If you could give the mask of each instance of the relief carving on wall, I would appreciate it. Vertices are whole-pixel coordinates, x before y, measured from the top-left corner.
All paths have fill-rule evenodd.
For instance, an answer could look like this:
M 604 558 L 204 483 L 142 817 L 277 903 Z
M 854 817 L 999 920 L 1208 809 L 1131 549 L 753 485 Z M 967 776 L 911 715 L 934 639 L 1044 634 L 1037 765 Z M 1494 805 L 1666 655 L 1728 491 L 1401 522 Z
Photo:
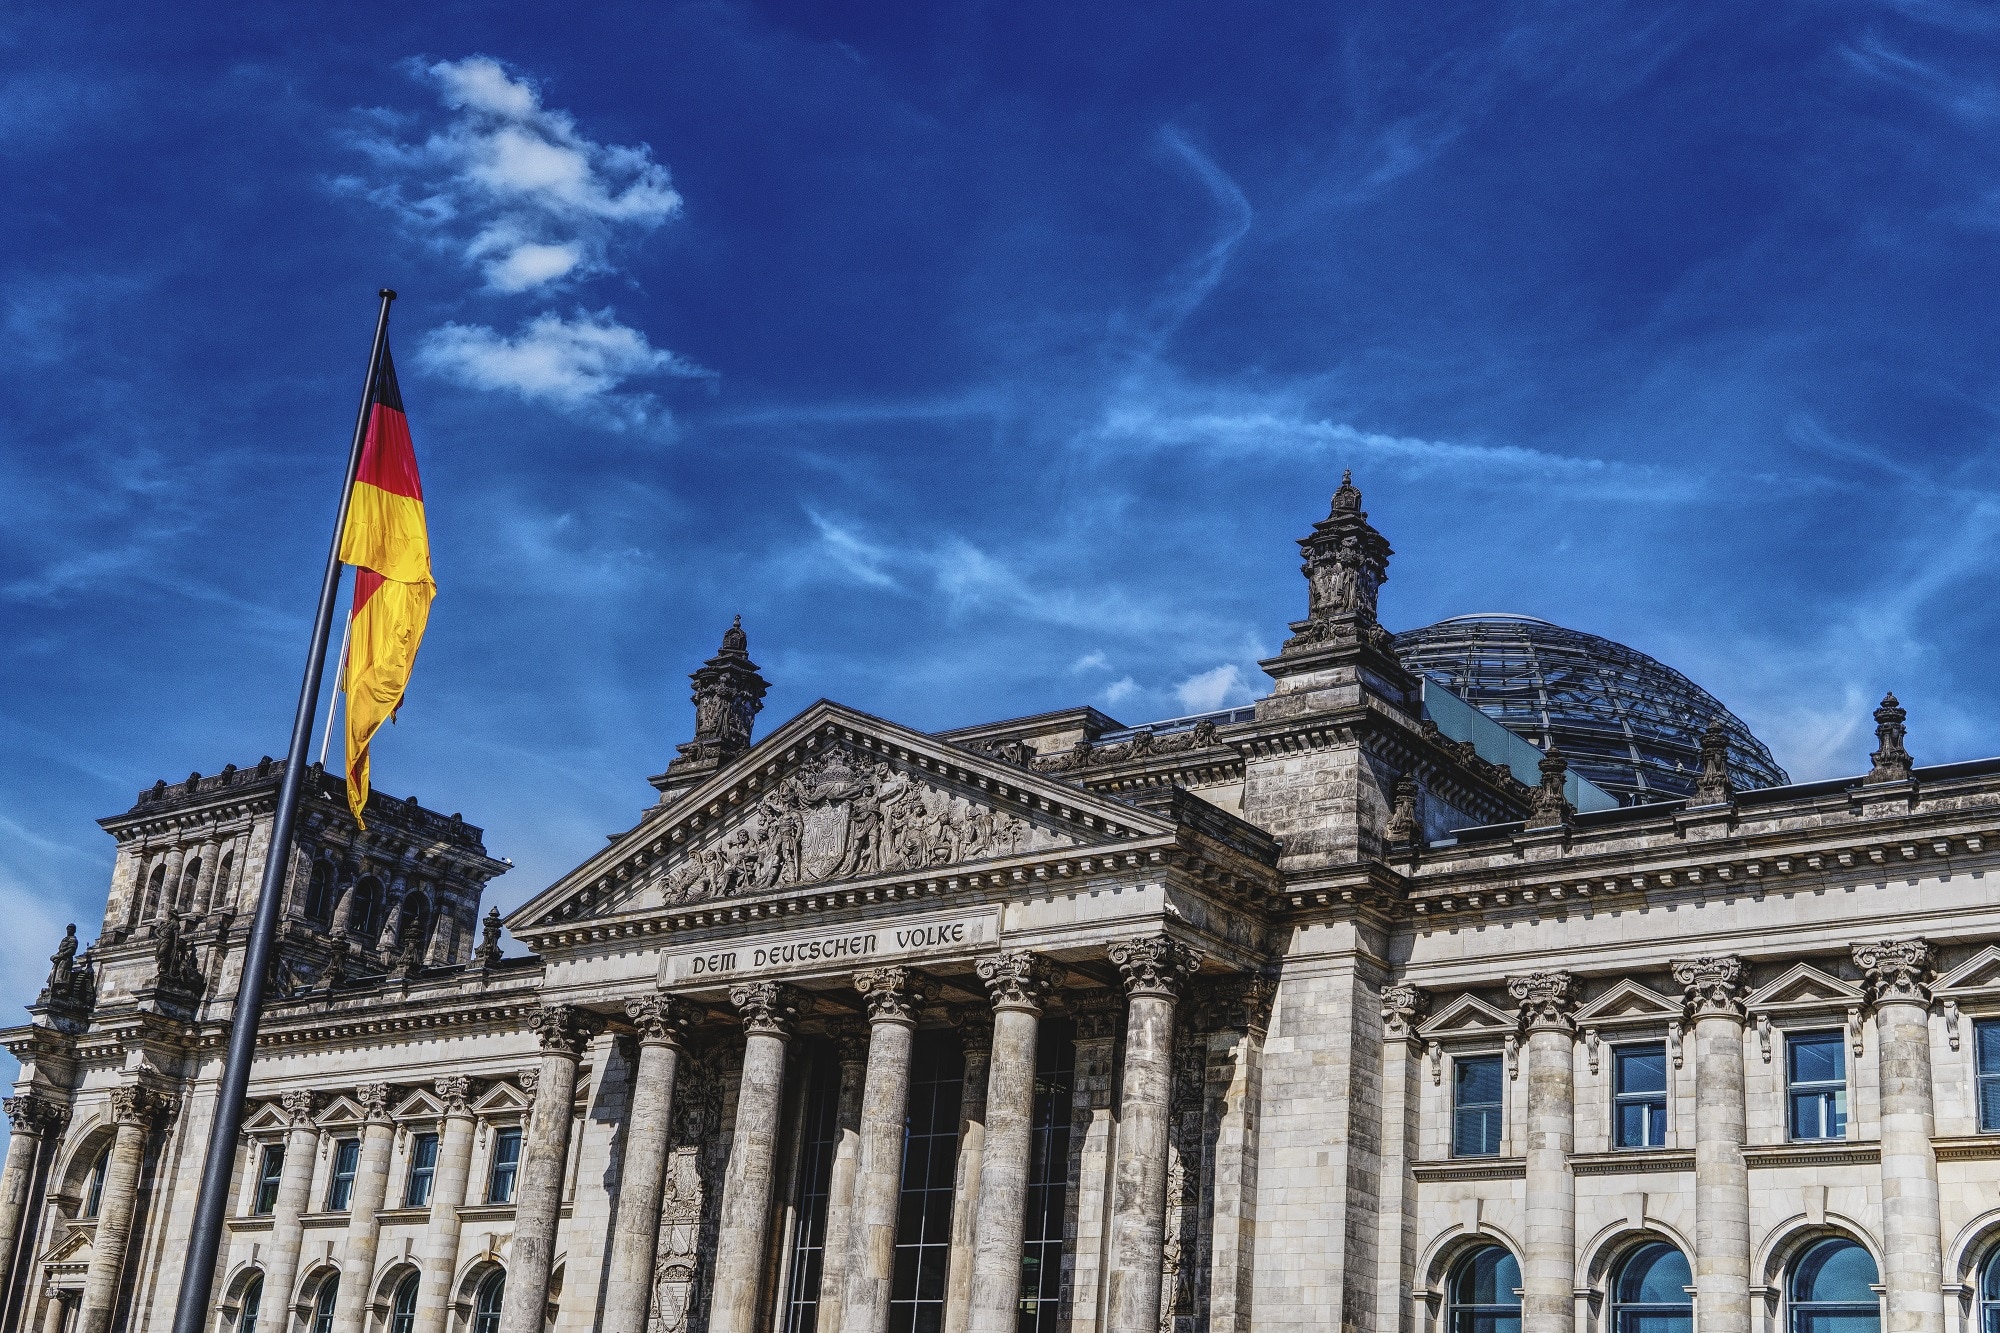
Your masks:
M 713 1253 L 719 1219 L 720 1182 L 728 1145 L 720 1134 L 723 1072 L 719 1048 L 712 1047 L 688 1054 L 681 1081 L 685 1094 L 677 1097 L 661 1209 L 648 1333 L 701 1333 L 707 1314 L 701 1279 L 707 1268 L 700 1256 Z

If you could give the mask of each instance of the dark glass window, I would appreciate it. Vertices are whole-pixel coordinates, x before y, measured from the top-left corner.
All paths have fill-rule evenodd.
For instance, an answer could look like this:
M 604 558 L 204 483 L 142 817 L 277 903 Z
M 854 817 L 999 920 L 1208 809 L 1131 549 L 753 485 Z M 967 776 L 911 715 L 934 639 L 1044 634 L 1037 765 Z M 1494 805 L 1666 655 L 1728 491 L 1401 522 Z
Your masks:
M 235 1333 L 256 1333 L 264 1279 L 259 1275 L 252 1278 L 241 1295 Z
M 1481 1247 L 1459 1261 L 1448 1284 L 1447 1333 L 1520 1333 L 1521 1323 L 1520 1273 L 1517 1261 L 1507 1250 L 1495 1244 Z
M 1976 1093 L 1979 1129 L 1984 1132 L 2000 1132 L 2000 1021 L 1988 1021 L 1975 1024 L 1976 1071 Z
M 427 1206 L 431 1199 L 439 1141 L 437 1133 L 421 1133 L 414 1136 L 411 1141 L 408 1178 L 406 1182 L 405 1205 L 411 1207 Z
M 379 880 L 372 876 L 364 876 L 355 884 L 353 904 L 349 916 L 348 931 L 352 934 L 359 934 L 372 944 L 382 925 L 383 890 Z
M 1879 1303 L 1871 1288 L 1879 1279 L 1876 1265 L 1865 1249 L 1851 1240 L 1835 1238 L 1819 1242 L 1806 1251 L 1795 1267 L 1790 1285 L 1791 1333 L 1880 1333 Z
M 1979 1290 L 1979 1302 L 1980 1316 L 1978 1326 L 1979 1333 L 2000 1333 L 2000 1249 L 1996 1249 L 1986 1260 Z
M 822 1276 L 831 1170 L 839 1135 L 838 1114 L 840 1066 L 824 1046 L 817 1050 L 808 1071 L 808 1092 L 804 1108 L 797 1205 L 797 1221 L 790 1259 L 790 1273 L 784 1333 L 815 1333 Z
M 514 1197 L 522 1140 L 522 1131 L 519 1126 L 501 1128 L 495 1132 L 493 1157 L 489 1177 L 488 1202 L 496 1204 L 512 1203 Z
M 1613 1051 L 1615 1143 L 1620 1148 L 1661 1147 L 1665 1142 L 1667 1103 L 1666 1055 L 1664 1044 L 1619 1047 Z
M 1023 1265 L 1017 1333 L 1057 1333 L 1060 1305 L 1074 1071 L 1074 1025 L 1062 1020 L 1044 1020 L 1039 1030 L 1026 1198 Z
M 504 1271 L 496 1270 L 482 1282 L 477 1292 L 471 1333 L 498 1333 L 505 1281 Z
M 1790 1137 L 1795 1140 L 1829 1140 L 1846 1137 L 1847 1101 L 1844 1034 L 1835 1031 L 1792 1034 L 1786 1038 Z
M 889 1333 L 940 1333 L 951 1236 L 959 1113 L 961 1108 L 963 1067 L 955 1037 L 945 1032 L 916 1033 L 912 1062 L 896 1246 L 892 1273 Z
M 354 1182 L 358 1166 L 359 1139 L 341 1139 L 335 1145 L 326 1205 L 328 1211 L 344 1211 L 350 1208 Z
M 261 1151 L 253 1212 L 257 1215 L 268 1215 L 274 1211 L 281 1182 L 286 1149 L 283 1144 L 270 1144 L 263 1147 Z
M 332 1274 L 322 1280 L 315 1299 L 311 1328 L 311 1333 L 332 1333 L 339 1281 L 338 1274 Z
M 86 1195 L 82 1216 L 86 1218 L 96 1218 L 100 1213 L 105 1176 L 107 1171 L 110 1152 L 108 1147 L 100 1153 L 91 1169 L 86 1188 Z
M 1673 1245 L 1658 1242 L 1642 1245 L 1624 1261 L 1615 1286 L 1613 1333 L 1693 1333 L 1693 1304 L 1688 1290 L 1693 1284 L 1687 1258 Z
M 305 913 L 308 918 L 322 925 L 330 924 L 335 904 L 335 869 L 329 861 L 321 860 L 314 863 L 310 876 L 306 898 Z
M 420 1283 L 419 1275 L 413 1272 L 402 1280 L 395 1292 L 389 1325 L 389 1333 L 413 1333 Z
M 1498 1055 L 1456 1057 L 1453 1062 L 1453 1125 L 1452 1154 L 1457 1157 L 1495 1155 L 1500 1151 L 1503 1116 L 1504 1080 L 1503 1059 Z

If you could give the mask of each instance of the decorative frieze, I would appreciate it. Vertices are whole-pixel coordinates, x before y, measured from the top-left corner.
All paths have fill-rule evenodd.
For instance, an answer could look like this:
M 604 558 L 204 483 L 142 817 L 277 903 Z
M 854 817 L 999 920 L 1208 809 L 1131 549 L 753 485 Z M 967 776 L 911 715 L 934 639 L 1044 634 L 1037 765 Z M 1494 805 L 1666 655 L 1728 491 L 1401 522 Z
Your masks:
M 1415 1040 L 1418 1027 L 1429 1007 L 1429 997 L 1425 992 L 1413 985 L 1398 983 L 1383 987 L 1381 1013 L 1386 1038 L 1400 1040 Z

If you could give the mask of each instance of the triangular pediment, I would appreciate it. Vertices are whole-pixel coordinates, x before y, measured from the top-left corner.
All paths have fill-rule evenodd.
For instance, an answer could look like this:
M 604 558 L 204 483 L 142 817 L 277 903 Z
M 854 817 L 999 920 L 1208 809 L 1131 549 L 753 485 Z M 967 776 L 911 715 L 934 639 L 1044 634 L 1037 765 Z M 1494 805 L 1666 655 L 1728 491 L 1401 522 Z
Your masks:
M 473 1112 L 478 1115 L 523 1112 L 530 1106 L 529 1098 L 521 1089 L 510 1082 L 497 1081 L 482 1091 L 470 1104 Z
M 1442 1008 L 1419 1028 L 1420 1035 L 1427 1039 L 1444 1039 L 1457 1036 L 1482 1035 L 1513 1031 L 1517 1025 L 1516 1018 L 1471 995 L 1462 995 Z
M 1611 1026 L 1662 1022 L 1680 1018 L 1683 1012 L 1683 1005 L 1630 978 L 1621 981 L 1576 1012 L 1575 1021 L 1579 1027 Z
M 833 703 L 821 700 L 699 785 L 656 806 L 637 825 L 516 912 L 507 923 L 516 935 L 569 922 L 638 913 L 673 911 L 720 900 L 744 900 L 827 884 L 959 872 L 972 866 L 1173 833 L 1174 823 L 1163 817 Z
M 331 1125 L 358 1122 L 366 1119 L 366 1110 L 351 1095 L 337 1094 L 330 1098 L 328 1102 L 315 1116 L 315 1120 L 322 1125 Z
M 392 1119 L 420 1119 L 441 1117 L 444 1112 L 443 1104 L 429 1091 L 420 1089 L 413 1092 L 392 1108 Z
M 1986 992 L 2000 992 L 2000 946 L 1989 946 L 1965 962 L 1947 972 L 1933 984 L 1933 993 L 1962 999 L 1965 995 Z
M 278 1102 L 265 1102 L 257 1107 L 246 1119 L 243 1126 L 244 1132 L 249 1133 L 280 1131 L 289 1128 L 290 1120 Z
M 1799 963 L 1751 995 L 1747 1001 L 1749 1009 L 1773 1011 L 1846 1007 L 1863 1004 L 1864 996 L 1858 988 L 1808 963 Z
M 91 1242 L 92 1232 L 79 1229 L 73 1231 L 45 1255 L 42 1262 L 49 1265 L 87 1265 L 90 1261 L 93 1249 Z

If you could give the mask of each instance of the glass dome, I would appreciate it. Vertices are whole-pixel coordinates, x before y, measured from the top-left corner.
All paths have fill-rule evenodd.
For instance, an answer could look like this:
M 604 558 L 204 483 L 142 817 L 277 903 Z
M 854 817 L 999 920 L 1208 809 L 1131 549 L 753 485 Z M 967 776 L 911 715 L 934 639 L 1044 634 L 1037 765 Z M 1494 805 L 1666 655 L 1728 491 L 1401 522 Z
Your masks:
M 1738 789 L 1786 785 L 1790 779 L 1748 727 L 1709 693 L 1672 668 L 1627 646 L 1526 615 L 1488 613 L 1455 617 L 1394 636 L 1394 650 L 1407 669 L 1442 685 L 1539 749 L 1557 746 L 1578 773 L 1629 805 L 1691 795 L 1700 772 L 1700 736 L 1711 720 L 1719 720 L 1729 735 L 1729 768 Z

